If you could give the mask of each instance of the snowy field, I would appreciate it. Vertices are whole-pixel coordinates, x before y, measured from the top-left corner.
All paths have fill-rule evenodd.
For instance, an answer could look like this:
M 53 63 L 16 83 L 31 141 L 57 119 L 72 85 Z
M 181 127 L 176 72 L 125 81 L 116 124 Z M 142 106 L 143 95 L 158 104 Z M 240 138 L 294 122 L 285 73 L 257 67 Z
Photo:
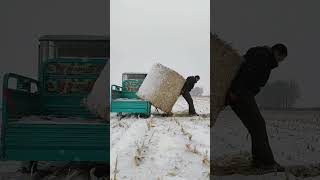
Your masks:
M 286 166 L 297 165 L 303 165 L 307 167 L 310 165 L 320 163 L 320 145 L 319 141 L 320 127 L 320 112 L 312 111 L 263 111 L 263 115 L 266 119 L 267 129 L 269 136 L 270 143 L 277 161 L 281 164 Z M 212 159 L 216 159 L 216 163 L 224 164 L 226 166 L 230 166 L 231 162 L 237 158 L 240 159 L 244 159 L 250 156 L 251 140 L 245 128 L 240 121 L 232 111 L 224 111 L 211 131 L 213 139 L 211 139 L 212 144 Z M 246 176 L 242 175 L 224 176 L 215 176 L 215 180 L 239 180 L 243 179 L 262 180 L 299 179 L 320 179 L 319 166 L 318 164 L 317 167 L 306 175 L 311 177 L 295 177 L 290 173 L 272 173 L 261 176 Z
M 210 165 L 209 167 L 210 151 L 210 132 L 209 121 L 210 105 L 209 98 L 201 97 L 203 98 L 194 98 L 195 107 L 198 113 L 206 117 L 161 117 L 153 114 L 149 119 L 131 118 L 125 118 L 120 120 L 115 114 L 112 114 L 111 121 L 111 167 L 112 177 L 116 176 L 118 179 L 139 180 L 202 180 L 209 179 Z M 173 108 L 173 112 L 178 114 L 185 113 L 188 108 L 187 104 L 184 99 L 180 98 Z

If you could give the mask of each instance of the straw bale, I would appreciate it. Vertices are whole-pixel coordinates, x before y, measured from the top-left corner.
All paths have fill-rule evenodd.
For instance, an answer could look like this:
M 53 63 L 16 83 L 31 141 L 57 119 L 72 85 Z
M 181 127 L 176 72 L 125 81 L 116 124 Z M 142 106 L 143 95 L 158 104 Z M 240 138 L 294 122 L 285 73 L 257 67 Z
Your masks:
M 142 98 L 142 99 L 150 101 L 152 105 L 167 113 L 171 113 L 172 108 L 177 100 L 181 93 L 181 90 L 185 82 L 185 78 L 179 74 L 175 71 L 167 67 L 157 63 L 151 69 L 147 75 L 138 92 L 137 93 L 138 97 Z
M 210 97 L 211 105 L 211 126 L 213 126 L 219 114 L 225 107 L 225 102 L 228 89 L 229 90 L 231 83 L 239 68 L 242 61 L 242 57 L 240 55 L 236 50 L 232 48 L 232 46 L 221 39 L 216 35 L 211 35 L 210 50 L 212 54 L 211 57 L 211 70 L 210 74 L 211 84 L 211 99 Z

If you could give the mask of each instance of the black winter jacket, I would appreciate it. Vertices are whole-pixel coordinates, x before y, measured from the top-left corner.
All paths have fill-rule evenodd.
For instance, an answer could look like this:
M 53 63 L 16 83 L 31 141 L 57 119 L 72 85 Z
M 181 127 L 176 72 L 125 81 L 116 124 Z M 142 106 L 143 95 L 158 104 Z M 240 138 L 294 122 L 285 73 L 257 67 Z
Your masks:
M 241 65 L 239 70 L 235 78 L 232 83 L 231 87 L 231 91 L 235 94 L 240 96 L 243 95 L 249 95 L 247 94 L 255 95 L 259 92 L 261 87 L 265 86 L 269 78 L 272 69 L 273 69 L 279 65 L 275 58 L 270 48 L 266 46 L 261 47 L 255 47 L 248 50 L 244 56 L 244 61 Z
M 197 81 L 195 77 L 194 76 L 191 76 L 187 77 L 187 78 L 183 87 L 182 90 L 186 92 L 190 92 L 194 87 L 195 83 L 197 83 Z

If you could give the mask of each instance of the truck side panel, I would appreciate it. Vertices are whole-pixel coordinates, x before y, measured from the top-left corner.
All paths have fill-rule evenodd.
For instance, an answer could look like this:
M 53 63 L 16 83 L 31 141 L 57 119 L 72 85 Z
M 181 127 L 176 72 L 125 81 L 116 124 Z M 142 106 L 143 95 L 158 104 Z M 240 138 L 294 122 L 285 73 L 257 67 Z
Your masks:
M 19 79 L 29 83 L 33 82 L 37 83 L 38 81 L 11 73 L 5 75 L 3 93 L 3 113 L 1 135 L 1 154 L 0 159 L 11 160 L 37 160 L 60 161 L 109 161 L 109 123 L 89 124 L 41 124 L 23 123 L 16 121 L 22 117 L 32 115 L 38 115 L 48 111 L 44 107 L 42 98 L 37 92 L 33 93 L 24 89 L 14 88 L 12 89 L 8 88 L 9 79 Z
M 13 160 L 37 160 L 60 161 L 64 160 L 83 161 L 105 161 L 109 160 L 109 155 L 108 151 L 109 147 L 108 137 L 109 133 L 109 125 L 98 125 L 74 124 L 70 125 L 66 124 L 20 124 L 10 123 L 6 130 L 4 146 L 5 144 L 4 159 Z

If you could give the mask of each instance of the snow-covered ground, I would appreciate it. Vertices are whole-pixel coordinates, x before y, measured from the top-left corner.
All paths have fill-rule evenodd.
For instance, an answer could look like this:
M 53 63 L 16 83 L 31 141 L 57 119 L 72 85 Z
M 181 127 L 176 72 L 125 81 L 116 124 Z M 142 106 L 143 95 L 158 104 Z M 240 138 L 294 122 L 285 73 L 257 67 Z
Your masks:
M 210 136 L 209 117 L 161 117 L 153 114 L 149 119 L 131 118 L 125 118 L 120 120 L 114 113 L 111 117 L 111 168 L 112 176 L 116 175 L 118 179 L 141 180 L 195 180 L 209 179 L 210 165 L 209 167 L 210 151 Z M 199 114 L 209 115 L 210 111 L 210 105 L 209 98 L 204 97 L 194 98 L 195 108 Z M 179 98 L 173 109 L 173 113 L 181 113 L 189 109 L 184 99 Z
M 263 116 L 265 117 L 270 143 L 277 161 L 281 164 L 286 166 L 295 165 L 303 165 L 307 166 L 311 164 L 316 164 L 320 163 L 320 144 L 319 140 L 320 128 L 320 112 L 312 111 L 263 111 Z M 215 125 L 211 130 L 212 136 L 211 143 L 213 143 L 211 147 L 213 159 L 220 159 L 215 162 L 218 163 L 223 163 L 223 159 L 232 159 L 232 157 L 244 157 L 245 152 L 250 152 L 251 143 L 250 138 L 244 126 L 232 111 L 224 111 L 219 118 Z M 251 176 L 235 175 L 231 176 L 215 177 L 216 179 L 227 180 L 253 179 L 262 180 L 286 179 L 285 173 L 273 173 L 261 176 Z M 320 179 L 320 175 L 319 172 L 313 172 L 319 176 L 306 178 L 304 179 Z M 295 179 L 292 175 L 287 173 L 287 176 Z

